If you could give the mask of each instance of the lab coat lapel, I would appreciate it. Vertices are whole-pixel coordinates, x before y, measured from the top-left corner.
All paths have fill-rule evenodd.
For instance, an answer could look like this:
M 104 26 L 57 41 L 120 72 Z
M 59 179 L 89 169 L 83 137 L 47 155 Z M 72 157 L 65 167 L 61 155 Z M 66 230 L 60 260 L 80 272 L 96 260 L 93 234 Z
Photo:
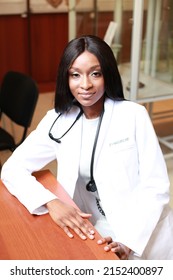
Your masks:
M 106 137 L 109 126 L 108 124 L 109 124 L 111 120 L 112 114 L 114 107 L 114 102 L 112 100 L 108 99 L 105 100 L 104 109 L 104 113 L 101 125 L 99 134 L 96 148 L 95 157 L 95 165 L 97 161 L 103 145 L 104 141 Z

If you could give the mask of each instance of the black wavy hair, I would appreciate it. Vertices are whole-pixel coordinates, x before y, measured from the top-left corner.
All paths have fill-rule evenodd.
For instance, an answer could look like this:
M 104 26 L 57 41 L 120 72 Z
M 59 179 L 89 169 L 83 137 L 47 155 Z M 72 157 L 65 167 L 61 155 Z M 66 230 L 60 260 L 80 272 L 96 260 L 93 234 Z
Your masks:
M 71 66 L 77 57 L 81 54 L 86 50 L 96 56 L 100 64 L 101 70 L 103 75 L 105 87 L 105 95 L 111 99 L 116 100 L 124 100 L 123 88 L 121 79 L 114 54 L 109 46 L 105 41 L 98 37 L 93 35 L 87 35 L 71 40 L 64 50 L 63 55 L 62 55 L 58 69 L 56 86 L 55 99 L 55 108 L 56 112 L 64 112 L 68 110 L 72 106 L 74 98 L 70 90 L 69 85 L 69 75 L 68 71 Z

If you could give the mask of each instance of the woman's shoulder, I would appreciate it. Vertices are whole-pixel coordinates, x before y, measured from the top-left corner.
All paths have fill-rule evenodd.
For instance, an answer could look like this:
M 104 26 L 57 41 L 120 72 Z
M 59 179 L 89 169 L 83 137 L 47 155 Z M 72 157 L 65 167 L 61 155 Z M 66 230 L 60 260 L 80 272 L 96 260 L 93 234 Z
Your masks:
M 144 105 L 138 103 L 134 101 L 128 100 L 123 100 L 121 101 L 115 101 L 116 105 L 129 109 L 136 110 L 145 110 L 145 109 Z
M 57 118 L 58 114 L 55 110 L 56 109 L 51 109 L 47 111 L 40 121 L 39 120 L 38 127 L 40 127 L 46 125 L 50 125 L 50 123 L 51 123 Z
M 106 102 L 110 104 L 110 106 L 113 106 L 115 111 L 119 111 L 123 113 L 126 112 L 131 112 L 135 113 L 146 112 L 146 110 L 145 106 L 136 102 L 129 100 L 112 100 L 108 99 Z
M 51 109 L 47 111 L 42 119 L 42 120 L 47 119 L 51 120 L 50 119 L 52 120 L 56 118 L 57 116 L 58 118 L 59 112 L 58 114 L 54 108 L 52 109 Z
M 54 108 L 51 109 L 47 111 L 45 116 L 57 116 L 58 114 Z

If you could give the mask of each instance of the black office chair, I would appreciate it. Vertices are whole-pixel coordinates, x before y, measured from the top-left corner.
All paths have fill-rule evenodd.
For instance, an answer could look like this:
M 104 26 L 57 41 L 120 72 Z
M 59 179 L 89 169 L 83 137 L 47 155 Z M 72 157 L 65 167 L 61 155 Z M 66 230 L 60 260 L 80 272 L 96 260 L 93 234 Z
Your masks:
M 30 77 L 22 73 L 14 71 L 8 71 L 5 75 L 2 81 L 0 91 L 0 118 L 2 121 L 2 115 L 5 114 L 10 120 L 23 128 L 23 131 L 21 139 L 17 144 L 15 141 L 14 136 L 9 133 L 6 128 L 2 128 L 2 123 L 0 129 L 0 151 L 4 150 L 8 150 L 12 151 L 23 142 L 26 137 L 28 128 L 30 126 L 35 109 L 37 103 L 39 91 L 36 82 Z

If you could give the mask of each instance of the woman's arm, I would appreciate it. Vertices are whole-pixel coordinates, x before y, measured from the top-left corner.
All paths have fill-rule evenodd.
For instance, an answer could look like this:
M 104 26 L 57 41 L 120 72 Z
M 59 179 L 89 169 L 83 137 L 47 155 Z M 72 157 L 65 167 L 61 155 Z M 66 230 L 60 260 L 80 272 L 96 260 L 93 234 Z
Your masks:
M 41 169 L 50 162 L 55 159 L 55 153 L 53 143 L 53 141 L 49 139 L 48 132 L 51 124 L 56 116 L 55 112 L 52 109 L 43 119 L 38 126 L 26 139 L 13 153 L 5 163 L 2 168 L 1 177 L 4 184 L 11 193 L 18 198 L 21 203 L 27 208 L 30 213 L 35 214 L 39 214 L 48 213 L 47 208 L 43 205 L 57 197 L 52 193 L 43 187 L 36 179 L 32 174 L 32 173 Z

